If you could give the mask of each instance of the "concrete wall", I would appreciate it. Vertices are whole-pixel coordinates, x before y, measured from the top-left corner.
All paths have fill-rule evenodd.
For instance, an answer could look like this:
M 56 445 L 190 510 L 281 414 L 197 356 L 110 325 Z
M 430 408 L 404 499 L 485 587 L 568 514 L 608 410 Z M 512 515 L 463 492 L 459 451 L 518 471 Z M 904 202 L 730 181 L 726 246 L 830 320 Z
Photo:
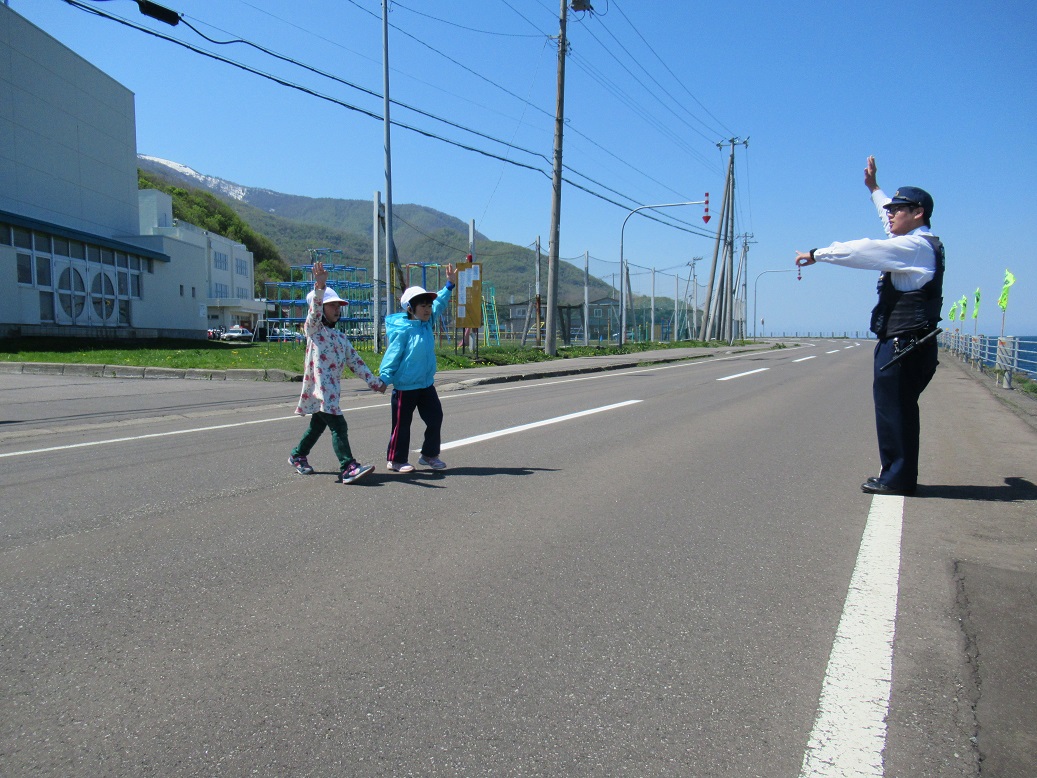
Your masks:
M 134 99 L 133 93 L 7 7 L 0 4 L 0 209 L 107 237 L 137 231 L 137 195 Z

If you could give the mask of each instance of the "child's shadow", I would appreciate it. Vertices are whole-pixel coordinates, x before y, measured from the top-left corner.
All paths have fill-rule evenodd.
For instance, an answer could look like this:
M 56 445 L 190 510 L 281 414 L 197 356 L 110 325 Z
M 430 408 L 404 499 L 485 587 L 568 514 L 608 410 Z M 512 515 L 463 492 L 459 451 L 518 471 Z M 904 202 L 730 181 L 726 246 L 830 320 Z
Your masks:
M 551 468 L 519 467 L 502 467 L 458 466 L 439 471 L 429 470 L 418 470 L 410 474 L 373 473 L 362 480 L 358 485 L 379 485 L 394 483 L 429 488 L 443 488 L 445 481 L 451 476 L 530 476 L 540 472 L 557 472 Z

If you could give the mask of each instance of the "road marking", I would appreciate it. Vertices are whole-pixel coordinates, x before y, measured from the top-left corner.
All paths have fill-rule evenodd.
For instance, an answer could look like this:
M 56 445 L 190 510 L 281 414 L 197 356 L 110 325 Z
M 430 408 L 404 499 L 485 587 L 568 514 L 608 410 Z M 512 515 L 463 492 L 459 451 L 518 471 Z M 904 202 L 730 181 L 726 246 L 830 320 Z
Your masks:
M 296 416 L 290 416 L 225 424 L 198 428 L 194 428 L 120 438 L 95 441 L 36 449 L 10 452 L 0 454 L 0 458 L 4 458 L 97 446 L 155 438 L 232 428 L 236 427 L 280 421 L 300 417 Z
M 718 381 L 726 381 L 766 371 L 771 368 L 758 368 L 758 369 L 716 379 Z
M 831 354 L 838 353 L 839 349 L 835 349 L 837 350 L 831 350 L 826 352 L 826 354 Z
M 792 361 L 797 363 L 805 361 L 816 358 L 816 355 L 811 355 L 794 360 Z
M 893 645 L 897 604 L 904 497 L 875 495 L 873 499 L 852 578 L 828 664 L 820 698 L 818 711 L 803 760 L 800 778 L 833 778 L 837 776 L 883 777 L 882 759 L 891 686 Z
M 565 415 L 474 436 L 447 443 L 442 445 L 442 450 L 447 450 L 479 442 L 544 426 L 623 407 L 642 402 L 641 400 L 629 400 L 622 402 L 577 412 Z

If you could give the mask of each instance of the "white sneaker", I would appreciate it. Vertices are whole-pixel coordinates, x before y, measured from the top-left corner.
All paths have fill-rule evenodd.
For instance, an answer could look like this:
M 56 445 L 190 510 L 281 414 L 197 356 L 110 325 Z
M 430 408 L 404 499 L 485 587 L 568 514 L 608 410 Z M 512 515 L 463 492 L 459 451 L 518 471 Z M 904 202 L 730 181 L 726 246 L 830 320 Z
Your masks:
M 391 471 L 402 473 L 410 473 L 415 471 L 414 466 L 407 462 L 399 463 L 388 461 L 387 464 L 387 469 Z
M 442 470 L 447 468 L 446 463 L 437 456 L 426 456 L 422 455 L 419 459 L 419 464 L 430 468 L 434 470 Z

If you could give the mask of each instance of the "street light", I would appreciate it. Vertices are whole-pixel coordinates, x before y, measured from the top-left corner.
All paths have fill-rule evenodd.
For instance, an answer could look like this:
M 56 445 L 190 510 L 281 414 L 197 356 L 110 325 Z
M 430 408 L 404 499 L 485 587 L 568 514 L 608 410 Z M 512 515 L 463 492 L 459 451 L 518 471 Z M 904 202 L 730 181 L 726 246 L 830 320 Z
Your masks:
M 628 303 L 627 296 L 627 286 L 626 282 L 627 276 L 624 255 L 624 236 L 626 223 L 633 214 L 640 210 L 692 205 L 705 204 L 706 200 L 641 206 L 631 210 L 624 219 L 621 229 L 620 256 L 620 280 L 621 292 L 620 296 L 621 304 L 620 322 L 619 345 L 624 345 L 626 341 L 626 312 Z
M 787 269 L 785 270 L 766 270 L 761 272 L 756 278 L 754 285 L 754 310 L 753 314 L 754 320 L 754 333 L 753 340 L 756 341 L 757 303 L 757 291 L 759 279 L 765 274 L 770 273 L 778 273 L 793 272 L 794 269 Z

